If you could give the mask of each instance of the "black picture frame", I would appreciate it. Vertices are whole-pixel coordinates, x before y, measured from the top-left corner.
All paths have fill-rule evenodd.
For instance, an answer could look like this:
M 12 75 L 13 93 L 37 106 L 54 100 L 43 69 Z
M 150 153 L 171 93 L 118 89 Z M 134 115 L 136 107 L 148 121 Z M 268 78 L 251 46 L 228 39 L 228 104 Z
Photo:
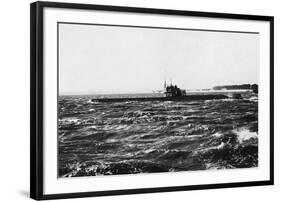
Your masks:
M 114 6 L 94 5 L 69 3 L 47 2 L 36 2 L 31 4 L 30 9 L 30 111 L 30 193 L 30 197 L 37 200 L 71 198 L 101 196 L 112 195 L 133 194 L 176 191 L 197 190 L 236 187 L 256 186 L 265 185 L 274 185 L 274 17 L 270 16 L 247 15 L 223 13 L 202 12 L 175 10 L 127 7 Z M 43 41 L 43 26 L 44 20 L 43 9 L 47 7 L 54 8 L 92 10 L 111 11 L 137 13 L 156 14 L 161 14 L 169 16 L 186 16 L 203 17 L 248 20 L 259 21 L 266 21 L 270 23 L 270 89 L 268 89 L 270 92 L 270 151 L 270 180 L 262 181 L 255 181 L 235 183 L 210 184 L 204 185 L 179 186 L 169 187 L 161 187 L 137 189 L 90 192 L 44 195 L 43 190 L 43 127 L 44 129 L 43 120 Z

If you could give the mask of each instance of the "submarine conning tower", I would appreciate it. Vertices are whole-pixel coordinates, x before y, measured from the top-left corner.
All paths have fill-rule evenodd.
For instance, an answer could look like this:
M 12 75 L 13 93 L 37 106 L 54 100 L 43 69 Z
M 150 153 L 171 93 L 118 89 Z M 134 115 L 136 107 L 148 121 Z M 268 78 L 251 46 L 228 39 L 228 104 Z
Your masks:
M 164 93 L 166 97 L 179 97 L 186 96 L 186 91 L 181 89 L 178 87 L 176 86 L 178 85 L 173 85 L 172 83 L 169 85 L 166 84 L 166 81 L 164 84 Z

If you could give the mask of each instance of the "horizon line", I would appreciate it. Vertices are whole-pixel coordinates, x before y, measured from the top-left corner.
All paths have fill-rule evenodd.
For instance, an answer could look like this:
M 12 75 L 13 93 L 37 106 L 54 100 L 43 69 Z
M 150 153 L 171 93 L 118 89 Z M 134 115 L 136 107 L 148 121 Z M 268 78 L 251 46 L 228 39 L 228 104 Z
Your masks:
M 145 90 L 127 91 L 99 91 L 93 92 L 95 91 L 89 92 L 91 91 L 71 92 L 58 92 L 58 95 L 97 95 L 103 95 L 126 94 L 162 94 L 163 89 L 158 89 L 154 90 Z M 234 86 L 239 85 L 237 86 L 244 85 L 259 85 L 256 83 L 244 83 L 242 84 L 230 84 L 214 85 L 213 87 L 209 88 L 195 88 L 191 89 L 185 88 L 181 88 L 181 89 L 189 91 L 193 91 L 208 90 L 215 90 L 212 88 L 220 86 L 222 87 L 225 86 Z M 233 90 L 240 90 L 238 89 L 230 89 Z

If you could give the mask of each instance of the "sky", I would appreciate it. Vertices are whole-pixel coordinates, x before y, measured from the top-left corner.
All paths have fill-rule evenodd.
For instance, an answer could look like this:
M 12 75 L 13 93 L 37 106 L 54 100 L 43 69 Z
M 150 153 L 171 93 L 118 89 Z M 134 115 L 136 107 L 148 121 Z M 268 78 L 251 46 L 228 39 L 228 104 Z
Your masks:
M 70 24 L 59 24 L 59 94 L 89 94 L 112 93 L 127 93 L 150 92 L 163 89 L 164 79 L 168 83 L 172 82 L 182 89 L 194 89 L 211 88 L 217 85 L 228 85 L 250 83 L 258 83 L 259 71 L 259 34 L 182 30 L 127 27 L 92 25 Z

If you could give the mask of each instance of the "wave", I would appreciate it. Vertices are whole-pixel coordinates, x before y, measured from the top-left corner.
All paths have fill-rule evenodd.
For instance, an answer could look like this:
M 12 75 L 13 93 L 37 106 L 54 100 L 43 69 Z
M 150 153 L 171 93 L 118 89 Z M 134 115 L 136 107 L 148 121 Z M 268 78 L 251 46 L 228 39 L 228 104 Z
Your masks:
M 196 170 L 234 168 L 254 167 L 258 166 L 258 103 L 254 101 L 238 100 L 223 100 L 180 102 L 171 101 L 163 102 L 142 102 L 136 101 L 124 103 L 90 103 L 91 97 L 64 97 L 59 99 L 59 126 L 58 130 L 59 162 L 60 176 L 77 176 L 123 174 L 150 172 L 162 172 L 186 170 Z
M 85 163 L 80 164 L 78 163 L 69 166 L 59 170 L 61 176 L 64 177 L 71 177 L 92 176 L 104 175 L 123 174 L 129 174 L 144 173 L 165 172 L 169 172 L 170 170 L 171 169 L 166 166 L 148 161 L 137 161 L 133 160 L 131 161 L 127 161 L 108 163 L 101 162 Z
M 237 138 L 239 142 L 240 143 L 244 143 L 242 142 L 247 141 L 251 139 L 257 139 L 258 137 L 258 136 L 257 132 L 251 132 L 249 129 L 245 128 L 243 128 L 241 129 L 232 131 L 237 134 Z
M 72 118 L 67 118 L 59 119 L 59 122 L 62 122 L 66 124 L 77 123 L 80 121 L 78 118 L 74 118 L 70 117 Z

